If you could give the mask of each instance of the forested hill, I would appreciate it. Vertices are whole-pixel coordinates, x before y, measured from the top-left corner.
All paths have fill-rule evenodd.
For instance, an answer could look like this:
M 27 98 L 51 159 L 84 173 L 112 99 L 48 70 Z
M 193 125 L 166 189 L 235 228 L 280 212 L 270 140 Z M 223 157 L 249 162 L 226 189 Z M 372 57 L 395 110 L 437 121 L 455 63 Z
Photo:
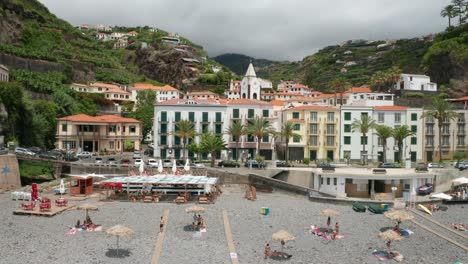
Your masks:
M 462 94 L 464 90 L 468 90 L 466 82 L 466 73 L 468 58 L 468 26 L 466 24 L 456 27 L 452 27 L 445 31 L 435 35 L 431 35 L 409 39 L 401 39 L 376 41 L 358 40 L 347 41 L 339 45 L 328 46 L 311 55 L 306 57 L 301 62 L 270 62 L 266 65 L 256 65 L 254 59 L 254 66 L 259 68 L 258 75 L 276 82 L 280 80 L 294 79 L 322 91 L 329 89 L 334 80 L 341 77 L 351 84 L 357 86 L 371 83 L 372 76 L 379 71 L 385 71 L 395 66 L 405 73 L 426 74 L 441 87 L 457 94 Z M 237 55 L 233 56 L 224 55 L 213 59 L 228 67 L 234 67 L 233 71 L 239 71 L 237 67 L 242 66 L 245 72 L 250 57 Z

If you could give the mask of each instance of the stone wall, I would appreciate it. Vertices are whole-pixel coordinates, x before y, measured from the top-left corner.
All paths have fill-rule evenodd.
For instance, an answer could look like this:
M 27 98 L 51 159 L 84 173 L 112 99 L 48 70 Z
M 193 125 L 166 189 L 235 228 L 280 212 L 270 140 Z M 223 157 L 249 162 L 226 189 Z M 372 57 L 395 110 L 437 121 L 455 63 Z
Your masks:
M 18 189 L 21 187 L 21 183 L 18 162 L 15 155 L 0 155 L 0 192 Z

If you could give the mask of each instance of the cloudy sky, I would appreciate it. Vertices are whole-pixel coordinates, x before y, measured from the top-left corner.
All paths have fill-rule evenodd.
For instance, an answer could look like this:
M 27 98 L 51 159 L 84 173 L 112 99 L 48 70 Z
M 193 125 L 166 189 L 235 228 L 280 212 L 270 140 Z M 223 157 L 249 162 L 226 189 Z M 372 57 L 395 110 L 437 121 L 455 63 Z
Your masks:
M 40 0 L 51 12 L 75 25 L 84 24 L 98 24 L 131 26 L 142 25 L 154 26 L 170 32 L 178 33 L 203 46 L 212 57 L 224 53 L 240 53 L 255 57 L 279 60 L 299 60 L 328 45 L 333 45 L 349 39 L 370 39 L 409 38 L 442 31 L 447 25 L 447 19 L 440 17 L 440 10 L 451 0 L 197 0 L 44 0 Z

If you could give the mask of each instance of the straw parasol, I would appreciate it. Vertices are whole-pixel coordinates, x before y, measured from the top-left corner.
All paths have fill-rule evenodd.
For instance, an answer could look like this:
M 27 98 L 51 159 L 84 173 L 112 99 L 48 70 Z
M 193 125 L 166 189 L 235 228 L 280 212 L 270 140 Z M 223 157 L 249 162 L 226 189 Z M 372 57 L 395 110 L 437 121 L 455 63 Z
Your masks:
M 397 223 L 396 229 L 397 227 L 398 231 L 400 226 L 399 226 L 401 222 L 414 219 L 414 218 L 413 214 L 408 211 L 404 210 L 392 210 L 385 212 L 383 215 L 393 221 L 396 221 Z
M 194 205 L 194 206 L 189 207 L 184 210 L 188 213 L 203 213 L 205 212 L 205 208 L 198 206 Z
M 98 210 L 98 207 L 96 205 L 90 204 L 85 204 L 78 206 L 77 209 L 84 210 L 86 210 L 86 219 L 88 219 L 88 210 Z
M 283 253 L 283 247 L 285 242 L 295 240 L 295 237 L 288 232 L 284 230 L 280 230 L 272 235 L 272 239 L 276 241 L 280 241 L 281 243 L 281 253 Z
M 389 252 L 390 250 L 392 240 L 393 241 L 400 241 L 402 238 L 399 234 L 392 230 L 388 230 L 384 232 L 380 232 L 378 236 L 383 239 L 387 241 L 387 245 Z
M 132 229 L 122 225 L 117 225 L 112 227 L 107 230 L 106 231 L 107 234 L 112 235 L 117 237 L 117 253 L 118 255 L 119 247 L 119 238 L 122 236 L 129 236 L 135 233 L 134 232 Z

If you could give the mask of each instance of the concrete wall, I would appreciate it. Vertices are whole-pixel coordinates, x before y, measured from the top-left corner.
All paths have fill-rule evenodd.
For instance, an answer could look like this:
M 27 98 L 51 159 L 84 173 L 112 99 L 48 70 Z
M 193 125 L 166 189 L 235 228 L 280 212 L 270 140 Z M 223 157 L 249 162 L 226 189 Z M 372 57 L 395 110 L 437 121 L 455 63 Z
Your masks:
M 21 187 L 19 168 L 18 162 L 15 155 L 0 155 L 0 191 L 5 191 L 17 189 Z

